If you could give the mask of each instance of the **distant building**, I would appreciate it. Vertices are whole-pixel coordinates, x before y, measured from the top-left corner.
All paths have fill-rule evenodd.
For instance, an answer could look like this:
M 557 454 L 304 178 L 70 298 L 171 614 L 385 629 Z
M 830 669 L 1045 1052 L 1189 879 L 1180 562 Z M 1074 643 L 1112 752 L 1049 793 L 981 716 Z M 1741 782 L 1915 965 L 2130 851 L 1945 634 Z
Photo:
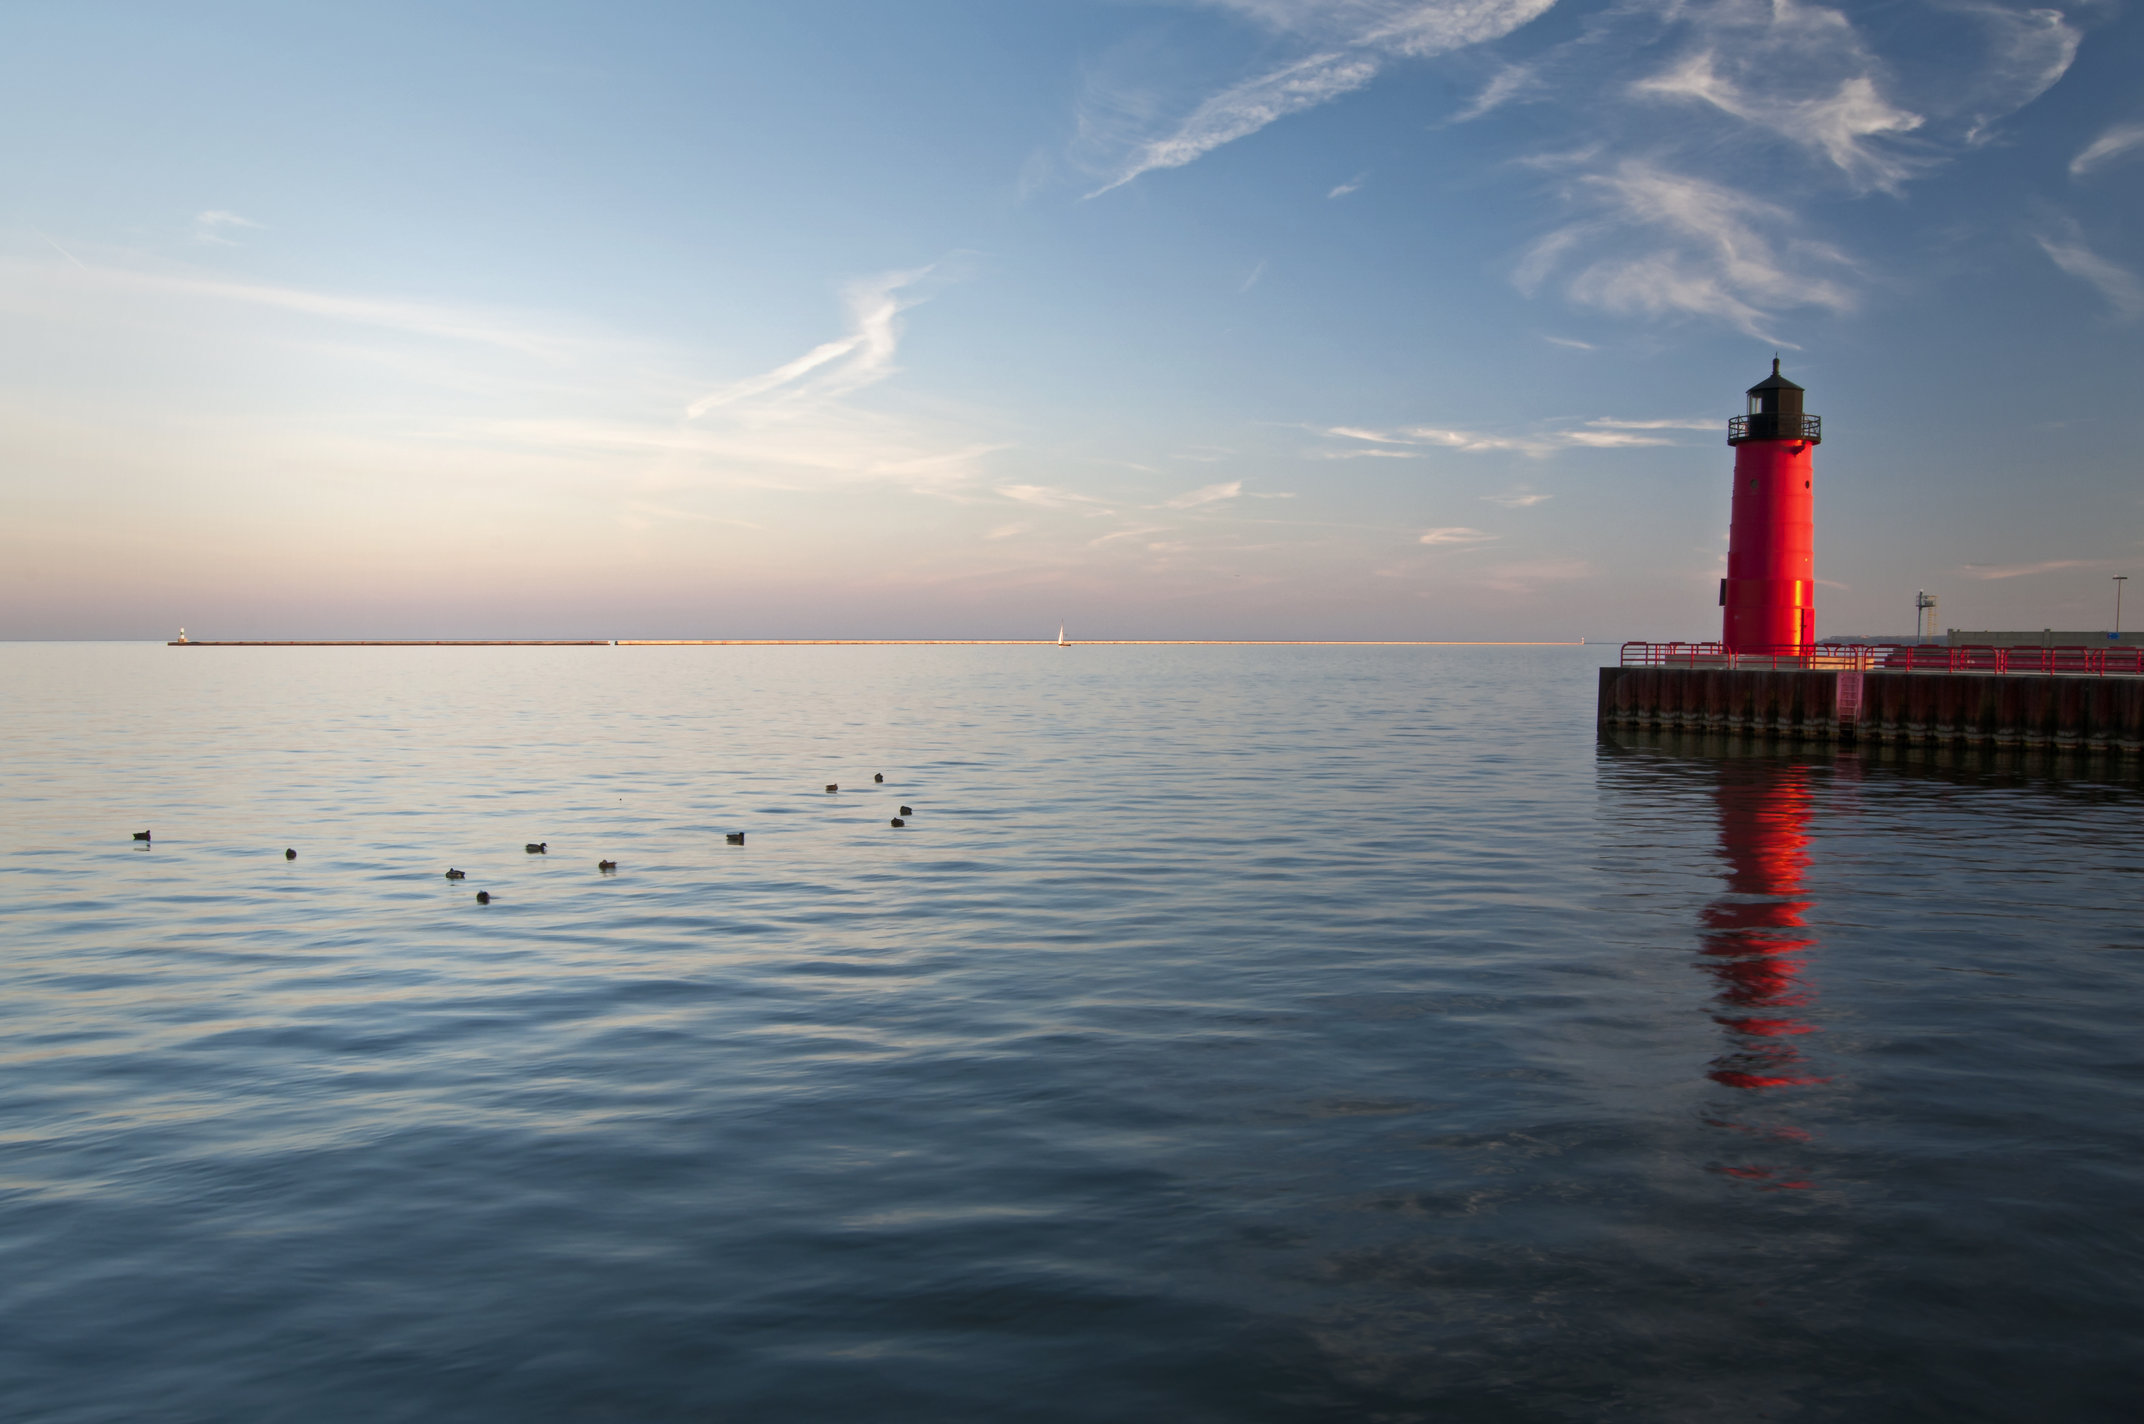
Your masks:
M 2116 638 L 2105 630 L 2083 631 L 2052 629 L 2011 631 L 1965 630 L 1947 629 L 1947 645 L 1952 646 L 2032 647 L 2073 647 L 2144 646 L 2144 633 L 2125 631 Z

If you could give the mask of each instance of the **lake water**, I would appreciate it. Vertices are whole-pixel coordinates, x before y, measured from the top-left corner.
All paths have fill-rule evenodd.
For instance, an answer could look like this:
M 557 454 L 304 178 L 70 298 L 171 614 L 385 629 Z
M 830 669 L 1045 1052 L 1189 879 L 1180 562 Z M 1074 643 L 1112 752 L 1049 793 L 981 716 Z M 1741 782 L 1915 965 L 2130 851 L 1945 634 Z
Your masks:
M 0 1407 L 13 1421 L 2130 1419 L 2143 1392 L 2144 805 L 2133 764 L 1760 749 L 1692 738 L 1595 737 L 1595 649 L 1108 648 L 253 649 L 12 645 L 0 649 Z

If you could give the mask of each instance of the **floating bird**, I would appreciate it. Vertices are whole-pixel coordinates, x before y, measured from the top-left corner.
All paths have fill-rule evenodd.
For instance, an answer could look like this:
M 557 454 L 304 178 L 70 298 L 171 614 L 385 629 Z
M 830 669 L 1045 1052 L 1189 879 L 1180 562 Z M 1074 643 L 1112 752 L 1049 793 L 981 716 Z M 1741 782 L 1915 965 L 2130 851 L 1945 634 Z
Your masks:
M 903 804 L 900 808 L 900 814 L 905 817 L 913 814 L 913 808 Z
M 890 825 L 895 828 L 901 828 L 905 826 L 905 820 L 899 817 L 895 817 L 890 820 Z
M 293 861 L 297 858 L 297 854 L 294 849 L 286 848 L 285 855 L 286 861 Z
M 884 777 L 882 773 L 874 773 L 874 783 L 884 783 Z
M 745 841 L 745 832 L 740 832 L 725 833 L 727 843 L 733 845 L 743 845 Z
M 147 842 L 151 841 L 153 835 L 149 830 L 133 833 L 132 839 L 136 841 Z M 830 787 L 829 790 L 834 789 Z
M 445 878 L 452 880 L 461 880 L 466 878 L 465 873 L 455 868 L 450 868 L 445 874 Z
M 599 872 L 614 872 L 617 868 L 617 863 L 612 860 L 599 860 L 598 865 Z
M 825 786 L 825 791 L 829 793 L 834 793 L 838 792 L 839 788 L 838 784 L 830 783 Z
M 476 899 L 479 904 L 489 904 L 491 900 L 491 894 L 487 891 L 480 891 L 476 893 Z
M 525 846 L 525 851 L 530 854 L 542 854 L 547 853 L 548 848 L 547 843 L 527 843 Z

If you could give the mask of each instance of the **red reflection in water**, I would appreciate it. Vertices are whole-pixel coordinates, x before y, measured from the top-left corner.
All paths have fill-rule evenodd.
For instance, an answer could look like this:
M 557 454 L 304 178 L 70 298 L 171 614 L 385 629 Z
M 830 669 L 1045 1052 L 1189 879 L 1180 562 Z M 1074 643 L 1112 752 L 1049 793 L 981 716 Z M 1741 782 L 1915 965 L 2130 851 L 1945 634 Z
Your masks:
M 1759 1166 L 1729 1166 L 1718 1169 L 1722 1174 L 1740 1180 L 1755 1182 L 1770 1189 L 1787 1190 L 1806 1190 L 1814 1185 L 1809 1181 L 1776 1176 L 1772 1169 Z
M 1810 1072 L 1797 1041 L 1816 1029 L 1799 1015 L 1812 1000 L 1800 977 L 1817 942 L 1804 923 L 1812 902 L 1805 897 L 1803 880 L 1809 864 L 1809 826 L 1814 800 L 1807 767 L 1750 762 L 1726 764 L 1716 790 L 1721 854 L 1726 866 L 1726 894 L 1705 909 L 1700 945 L 1704 966 L 1715 982 L 1714 1019 L 1725 1031 L 1726 1045 L 1710 1066 L 1707 1077 L 1724 1086 L 1753 1093 L 1824 1081 Z M 1722 1174 L 1772 1189 L 1804 1189 L 1812 1184 L 1771 1167 L 1748 1165 L 1721 1168 Z M 1807 1140 L 1808 1133 L 1791 1128 L 1746 1128 L 1736 1123 L 1715 1124 L 1781 1141 Z

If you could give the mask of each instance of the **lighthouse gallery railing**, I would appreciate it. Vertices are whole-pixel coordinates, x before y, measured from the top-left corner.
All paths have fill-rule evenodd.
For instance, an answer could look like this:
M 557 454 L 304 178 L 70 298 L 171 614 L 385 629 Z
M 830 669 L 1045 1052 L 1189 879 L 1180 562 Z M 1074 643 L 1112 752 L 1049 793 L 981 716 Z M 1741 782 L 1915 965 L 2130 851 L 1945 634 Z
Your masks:
M 1887 671 L 2104 676 L 2144 676 L 2144 648 L 1949 646 L 1945 645 L 1816 643 L 1813 648 L 1788 647 L 1776 650 L 1728 650 L 1720 643 L 1657 643 L 1634 641 L 1622 644 L 1620 665 L 1793 670 Z
M 1728 444 L 1738 444 L 1750 439 L 1806 440 L 1821 441 L 1821 417 L 1814 415 L 1757 414 L 1730 417 L 1728 424 Z

